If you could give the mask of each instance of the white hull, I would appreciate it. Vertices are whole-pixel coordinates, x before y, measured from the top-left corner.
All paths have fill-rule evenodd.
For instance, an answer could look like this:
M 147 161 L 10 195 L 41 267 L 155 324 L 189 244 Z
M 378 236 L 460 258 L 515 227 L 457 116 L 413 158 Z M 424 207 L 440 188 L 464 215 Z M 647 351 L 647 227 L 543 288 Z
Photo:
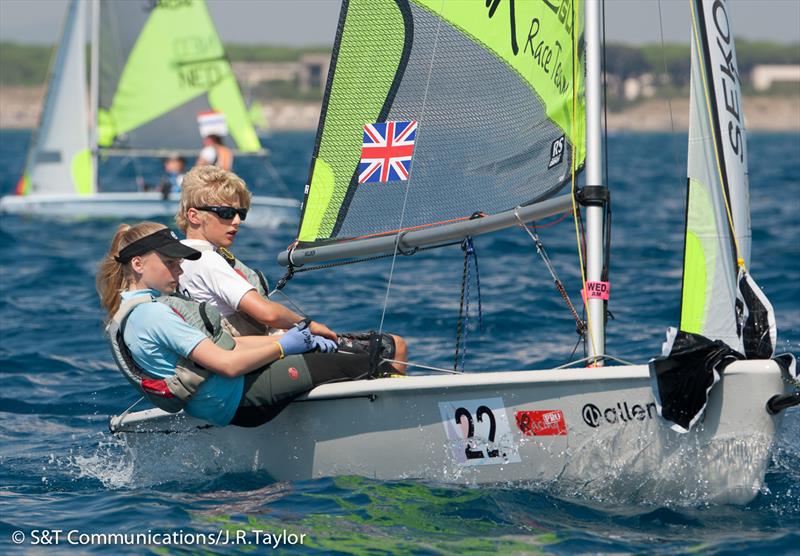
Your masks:
M 285 410 L 271 422 L 257 428 L 213 427 L 183 414 L 172 415 L 153 409 L 112 418 L 111 429 L 123 435 L 137 467 L 150 465 L 162 473 L 165 465 L 208 472 L 242 472 L 264 470 L 277 480 L 299 480 L 350 474 L 386 480 L 417 478 L 439 482 L 473 484 L 520 484 L 564 495 L 658 503 L 698 500 L 725 503 L 747 503 L 762 487 L 772 444 L 781 417 L 768 415 L 764 405 L 771 396 L 784 392 L 785 384 L 779 368 L 773 361 L 747 361 L 731 364 L 714 390 L 703 423 L 688 434 L 674 433 L 656 413 L 647 366 L 484 373 L 454 376 L 426 376 L 322 385 Z M 541 435 L 524 435 L 515 418 L 519 411 L 539 411 L 530 415 Z M 466 459 L 466 411 L 474 420 L 473 459 Z M 495 422 L 495 443 L 488 442 L 492 418 Z M 453 416 L 460 406 L 461 424 L 457 425 Z
M 142 219 L 158 217 L 175 217 L 179 196 L 164 200 L 159 192 L 134 192 L 132 193 L 100 193 L 84 196 L 69 194 L 34 194 L 23 196 L 5 196 L 0 199 L 0 213 L 73 219 L 95 218 L 100 219 Z M 265 196 L 253 196 L 250 210 L 245 225 L 271 227 L 296 223 L 299 218 L 299 202 L 293 199 Z

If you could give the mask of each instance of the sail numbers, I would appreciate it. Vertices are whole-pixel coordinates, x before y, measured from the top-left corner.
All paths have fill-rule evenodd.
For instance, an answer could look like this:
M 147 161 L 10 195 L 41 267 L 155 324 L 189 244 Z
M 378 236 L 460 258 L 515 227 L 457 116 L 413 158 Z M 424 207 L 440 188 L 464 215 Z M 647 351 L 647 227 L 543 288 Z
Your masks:
M 456 463 L 462 466 L 471 466 L 520 462 L 517 446 L 511 434 L 502 398 L 496 398 L 440 402 L 439 407 L 446 436 Z

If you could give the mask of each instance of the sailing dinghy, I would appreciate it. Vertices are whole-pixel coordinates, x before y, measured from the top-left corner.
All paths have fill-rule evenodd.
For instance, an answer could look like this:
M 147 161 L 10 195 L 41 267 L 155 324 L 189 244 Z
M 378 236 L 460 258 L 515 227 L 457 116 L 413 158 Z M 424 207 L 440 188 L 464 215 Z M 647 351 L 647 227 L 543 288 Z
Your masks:
M 615 497 L 652 503 L 675 501 L 748 502 L 761 490 L 782 410 L 800 401 L 790 382 L 797 379 L 792 355 L 772 358 L 777 334 L 770 304 L 748 273 L 750 244 L 746 143 L 728 4 L 721 0 L 693 0 L 691 113 L 686 237 L 680 330 L 671 329 L 661 355 L 642 365 L 606 365 L 604 334 L 608 286 L 605 261 L 608 194 L 602 177 L 600 2 L 449 2 L 438 0 L 344 0 L 297 242 L 278 259 L 292 271 L 310 263 L 412 253 L 480 234 L 579 209 L 586 217 L 585 254 L 579 244 L 588 318 L 583 327 L 589 356 L 588 367 L 420 376 L 321 385 L 292 404 L 274 420 L 257 428 L 213 427 L 188 416 L 152 409 L 111 417 L 110 426 L 135 451 L 156 445 L 160 457 L 217 471 L 267 470 L 276 480 L 301 480 L 348 473 L 388 480 L 411 478 L 466 484 L 505 483 L 529 485 L 568 495 Z M 584 167 L 587 186 L 577 189 L 574 175 Z M 571 183 L 571 194 L 557 193 Z M 380 28 L 381 41 L 371 40 Z
M 197 125 L 198 113 L 213 111 L 223 116 L 240 155 L 264 155 L 221 42 L 203 0 L 188 0 L 183 2 L 111 1 L 89 2 L 85 0 L 72 0 L 68 7 L 59 45 L 51 66 L 46 97 L 38 128 L 33 135 L 23 175 L 18 184 L 16 195 L 0 198 L 0 212 L 61 217 L 130 218 L 173 217 L 177 209 L 177 196 L 164 200 L 159 192 L 98 192 L 97 175 L 98 157 L 125 156 L 132 160 L 142 156 L 163 157 L 181 154 L 191 161 L 197 156 L 201 140 Z M 297 220 L 299 203 L 294 198 L 254 196 L 247 224 L 273 226 Z M 87 88 L 84 46 L 88 37 L 91 43 L 91 74 Z M 87 14 L 91 10 L 91 34 L 87 36 Z M 90 89 L 91 115 L 87 106 L 87 89 Z

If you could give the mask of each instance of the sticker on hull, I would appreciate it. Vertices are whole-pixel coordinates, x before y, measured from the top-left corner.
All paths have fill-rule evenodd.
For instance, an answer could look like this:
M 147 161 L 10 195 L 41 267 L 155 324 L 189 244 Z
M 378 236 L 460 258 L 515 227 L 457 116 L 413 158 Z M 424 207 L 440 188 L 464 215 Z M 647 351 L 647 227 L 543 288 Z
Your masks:
M 517 426 L 524 435 L 529 436 L 567 436 L 567 428 L 564 416 L 562 410 L 532 410 L 530 411 L 518 411 L 515 415 Z
M 521 461 L 517 446 L 511 433 L 506 411 L 502 397 L 493 398 L 440 402 L 439 407 L 446 436 L 456 463 L 462 466 L 471 466 L 516 463 Z

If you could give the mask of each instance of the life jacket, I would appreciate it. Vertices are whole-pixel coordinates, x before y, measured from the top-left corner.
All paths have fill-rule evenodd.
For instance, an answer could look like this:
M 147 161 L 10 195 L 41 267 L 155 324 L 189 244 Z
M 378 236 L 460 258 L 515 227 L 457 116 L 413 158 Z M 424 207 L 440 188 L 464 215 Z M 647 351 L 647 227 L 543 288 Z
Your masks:
M 221 317 L 221 323 L 224 329 L 232 336 L 237 337 L 241 336 L 264 335 L 275 333 L 279 329 L 273 329 L 261 323 L 242 311 L 237 310 L 230 315 Z M 232 269 L 254 287 L 259 295 L 265 299 L 269 299 L 269 285 L 267 279 L 261 271 L 250 268 L 239 260 L 227 249 L 222 246 L 215 250 L 230 265 Z M 202 252 L 215 249 L 209 245 L 201 245 L 193 248 Z
M 112 354 L 119 369 L 128 381 L 135 387 L 154 405 L 172 414 L 182 409 L 212 372 L 182 356 L 177 362 L 174 375 L 164 378 L 154 378 L 148 375 L 135 361 L 124 340 L 124 332 L 127 319 L 136 307 L 144 303 L 155 302 L 166 304 L 185 321 L 202 332 L 218 346 L 229 351 L 235 347 L 235 341 L 223 328 L 219 311 L 205 303 L 198 303 L 181 296 L 138 296 L 123 302 L 106 327 L 106 333 L 112 349 Z

